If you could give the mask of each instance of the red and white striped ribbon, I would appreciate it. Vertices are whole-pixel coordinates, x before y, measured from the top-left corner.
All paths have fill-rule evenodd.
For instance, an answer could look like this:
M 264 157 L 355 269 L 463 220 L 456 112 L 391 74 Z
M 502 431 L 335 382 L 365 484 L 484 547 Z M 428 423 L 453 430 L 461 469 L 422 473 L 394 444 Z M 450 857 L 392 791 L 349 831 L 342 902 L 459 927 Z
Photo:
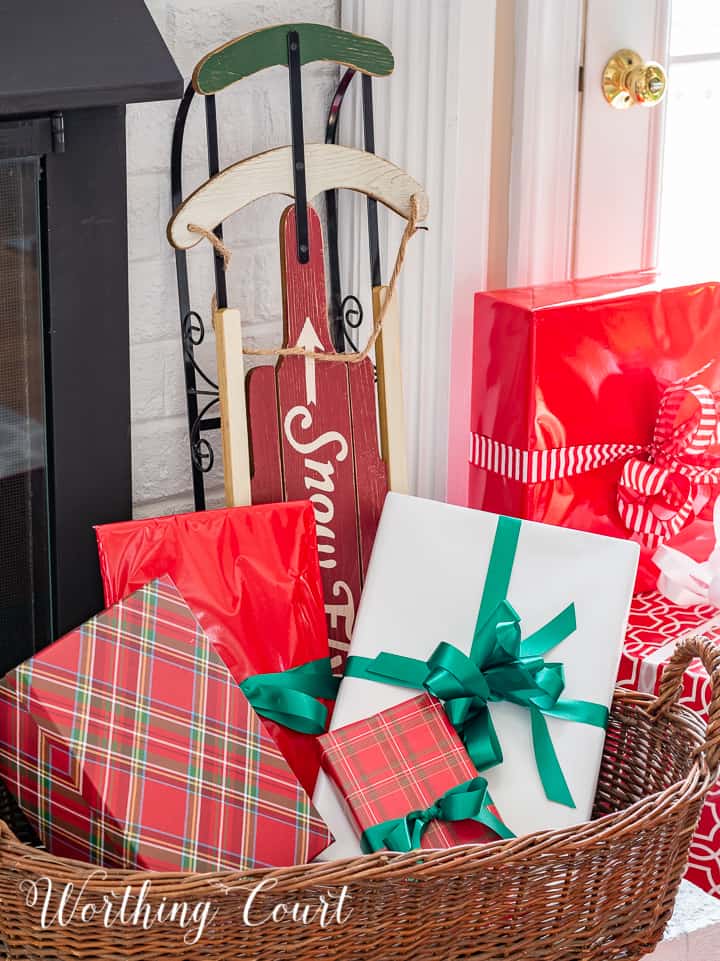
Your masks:
M 703 385 L 688 387 L 687 382 L 703 371 L 698 372 L 669 386 L 662 396 L 652 442 L 649 446 L 625 444 L 590 444 L 546 450 L 521 449 L 477 433 L 471 433 L 469 461 L 477 467 L 523 483 L 531 484 L 557 480 L 590 471 L 627 458 L 618 486 L 617 501 L 619 513 L 626 527 L 651 548 L 674 536 L 696 516 L 709 499 L 708 488 L 720 486 L 720 419 L 716 397 L 711 390 Z M 677 423 L 682 409 L 686 419 Z
M 646 546 L 655 547 L 672 538 L 692 520 L 707 501 L 700 488 L 719 485 L 720 481 L 720 459 L 716 453 L 710 454 L 711 449 L 717 445 L 720 422 L 714 393 L 702 385 L 688 387 L 682 382 L 668 387 L 661 400 L 652 443 L 647 461 L 632 458 L 626 463 L 618 486 L 617 501 L 619 513 L 626 527 L 639 535 Z M 682 423 L 676 424 L 681 409 L 692 402 L 692 411 Z
M 518 448 L 477 433 L 471 433 L 469 462 L 480 468 L 523 483 L 536 483 L 561 479 L 586 472 L 620 460 L 625 457 L 642 452 L 647 449 L 638 445 L 616 444 L 592 444 L 542 450 L 530 450 Z

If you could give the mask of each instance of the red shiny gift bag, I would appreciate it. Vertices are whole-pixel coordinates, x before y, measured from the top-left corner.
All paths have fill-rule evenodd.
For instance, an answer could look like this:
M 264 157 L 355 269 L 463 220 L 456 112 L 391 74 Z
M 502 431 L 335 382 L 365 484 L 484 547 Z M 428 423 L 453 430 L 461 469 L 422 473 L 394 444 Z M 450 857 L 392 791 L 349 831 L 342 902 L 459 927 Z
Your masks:
M 308 501 L 184 514 L 97 526 L 96 532 L 106 604 L 110 606 L 156 578 L 169 574 L 238 684 L 253 675 L 281 672 L 329 656 L 329 651 L 313 509 Z M 315 738 L 266 720 L 268 730 L 305 789 L 312 794 L 319 767 L 319 753 Z
M 654 274 L 643 272 L 537 287 L 476 294 L 471 413 L 471 474 L 467 498 L 470 506 L 561 526 L 639 540 L 644 547 L 636 587 L 638 593 L 655 589 L 659 573 L 651 558 L 659 543 L 669 544 L 703 561 L 713 550 L 712 504 L 720 488 L 720 447 L 718 443 L 718 399 L 720 388 L 720 284 L 710 283 L 663 289 Z

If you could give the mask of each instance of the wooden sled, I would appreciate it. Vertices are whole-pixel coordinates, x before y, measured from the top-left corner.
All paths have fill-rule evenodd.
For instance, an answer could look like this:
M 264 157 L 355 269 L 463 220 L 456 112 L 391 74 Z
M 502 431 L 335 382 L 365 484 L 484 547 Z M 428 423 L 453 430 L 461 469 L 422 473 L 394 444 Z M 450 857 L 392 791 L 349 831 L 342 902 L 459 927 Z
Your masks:
M 408 219 L 415 202 L 415 216 L 425 217 L 428 201 L 421 186 L 398 167 L 369 153 L 329 144 L 303 144 L 298 62 L 304 47 L 294 26 L 242 37 L 202 60 L 194 75 L 203 93 L 245 76 L 243 64 L 269 66 L 268 57 L 279 55 L 277 30 L 285 30 L 293 119 L 293 143 L 241 161 L 212 177 L 179 204 L 168 227 L 168 237 L 178 252 L 188 250 L 204 238 L 222 237 L 222 222 L 245 206 L 271 193 L 287 194 L 296 201 L 282 216 L 280 236 L 284 314 L 283 348 L 305 348 L 303 355 L 281 356 L 276 366 L 255 367 L 245 380 L 240 312 L 227 306 L 224 283 L 220 285 L 214 319 L 218 356 L 218 377 L 227 502 L 232 505 L 309 498 L 315 507 L 331 644 L 336 668 L 340 667 L 347 651 L 364 574 L 386 489 L 407 490 L 398 316 L 396 302 L 386 309 L 383 329 L 376 348 L 378 388 L 376 400 L 373 365 L 367 357 L 358 363 L 315 361 L 312 352 L 336 354 L 329 331 L 322 234 L 318 217 L 308 200 L 339 187 L 359 191 Z M 332 60 L 341 55 L 362 71 L 365 39 L 333 30 Z M 257 38 L 271 46 L 250 57 L 248 43 Z M 387 290 L 381 286 L 372 292 L 378 311 Z M 377 406 L 381 443 L 378 451 Z

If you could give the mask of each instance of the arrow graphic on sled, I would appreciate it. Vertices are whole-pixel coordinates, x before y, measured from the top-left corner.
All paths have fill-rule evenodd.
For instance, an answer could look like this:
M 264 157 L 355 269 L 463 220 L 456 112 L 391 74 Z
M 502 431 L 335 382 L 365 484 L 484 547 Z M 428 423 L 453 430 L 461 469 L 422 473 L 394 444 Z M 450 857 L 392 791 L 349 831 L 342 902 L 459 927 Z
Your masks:
M 248 374 L 248 406 L 253 463 L 252 494 L 254 503 L 312 498 L 315 511 L 332 665 L 340 667 L 347 656 L 354 617 L 360 600 L 363 566 L 367 563 L 387 487 L 385 467 L 379 456 L 374 373 L 370 359 L 354 364 L 318 361 L 317 352 L 333 352 L 328 329 L 322 232 L 318 215 L 309 205 L 310 263 L 302 265 L 296 257 L 295 207 L 289 206 L 281 219 L 281 245 L 284 316 L 284 347 L 299 347 L 306 354 L 283 356 L 276 365 L 257 365 Z
M 310 318 L 307 316 L 296 345 L 310 352 L 323 349 L 324 345 L 319 338 Z M 305 369 L 306 401 L 308 405 L 315 405 L 317 401 L 315 366 L 315 360 L 310 356 L 304 357 Z

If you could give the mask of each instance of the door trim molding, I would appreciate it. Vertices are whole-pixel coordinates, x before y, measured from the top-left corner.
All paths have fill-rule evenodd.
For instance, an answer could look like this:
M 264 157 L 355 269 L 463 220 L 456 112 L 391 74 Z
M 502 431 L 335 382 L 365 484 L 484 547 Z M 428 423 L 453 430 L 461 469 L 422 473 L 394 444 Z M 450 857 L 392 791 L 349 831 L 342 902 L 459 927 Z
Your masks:
M 385 41 L 396 58 L 396 71 L 390 78 L 373 83 L 376 112 L 376 146 L 379 154 L 400 165 L 424 184 L 430 197 L 429 233 L 421 235 L 410 248 L 399 293 L 410 486 L 413 493 L 436 498 L 462 499 L 467 486 L 467 457 L 473 293 L 486 285 L 488 251 L 496 0 L 342 0 L 341 27 Z M 369 274 L 363 206 L 342 196 L 340 237 L 345 287 L 355 293 L 361 291 L 369 318 Z M 357 89 L 345 110 L 340 143 L 362 143 Z M 401 231 L 401 225 L 381 213 L 381 247 L 385 277 Z
M 663 104 L 661 109 L 653 109 L 651 116 L 646 184 L 643 249 L 643 266 L 654 267 L 658 265 L 663 163 L 663 151 L 667 108 Z M 657 0 L 655 28 L 655 37 L 651 56 L 665 63 L 669 71 L 669 54 L 672 0 Z

